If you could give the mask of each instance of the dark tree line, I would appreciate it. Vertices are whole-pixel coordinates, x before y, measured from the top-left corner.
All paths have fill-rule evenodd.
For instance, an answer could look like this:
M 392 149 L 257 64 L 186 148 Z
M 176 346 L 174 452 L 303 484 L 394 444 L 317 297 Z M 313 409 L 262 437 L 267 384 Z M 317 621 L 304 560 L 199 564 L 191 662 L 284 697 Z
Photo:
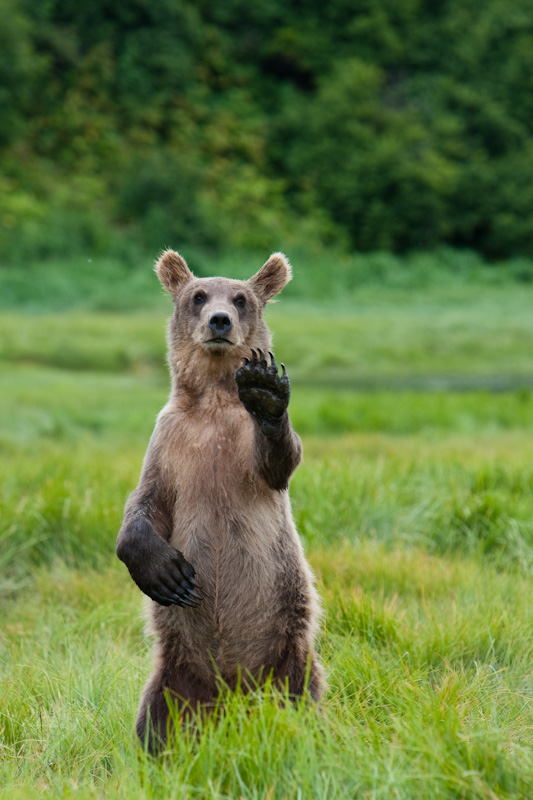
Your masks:
M 118 252 L 129 243 L 152 249 L 187 242 L 215 248 L 277 246 L 288 237 L 337 243 L 349 249 L 406 251 L 446 244 L 477 249 L 491 258 L 533 254 L 533 7 L 530 0 L 332 0 L 328 4 L 301 0 L 123 0 L 90 0 L 0 0 L 0 246 L 5 260 L 85 249 Z

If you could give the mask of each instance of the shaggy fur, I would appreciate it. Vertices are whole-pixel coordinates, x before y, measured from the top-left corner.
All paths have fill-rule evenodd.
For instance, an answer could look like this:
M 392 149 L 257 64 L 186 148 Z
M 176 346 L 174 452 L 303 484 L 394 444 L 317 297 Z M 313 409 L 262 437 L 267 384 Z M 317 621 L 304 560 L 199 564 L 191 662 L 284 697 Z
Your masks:
M 221 679 L 231 688 L 248 679 L 258 681 L 270 674 L 295 697 L 302 694 L 307 676 L 310 695 L 318 700 L 323 687 L 322 670 L 312 649 L 319 610 L 312 577 L 293 522 L 287 489 L 290 477 L 301 459 L 301 445 L 286 412 L 289 390 L 287 377 L 279 378 L 275 366 L 266 358 L 253 359 L 251 348 L 270 351 L 271 337 L 261 315 L 265 304 L 291 280 L 290 266 L 282 254 L 274 254 L 248 282 L 217 278 L 196 279 L 179 254 L 169 250 L 162 255 L 155 269 L 162 284 L 173 296 L 175 311 L 168 328 L 168 359 L 172 381 L 171 398 L 160 414 L 145 457 L 139 485 L 129 498 L 117 543 L 117 556 L 126 563 L 134 580 L 150 598 L 151 624 L 157 638 L 155 667 L 142 696 L 137 718 L 137 732 L 155 751 L 167 737 L 169 695 L 186 715 L 216 701 Z M 212 326 L 217 315 L 232 327 L 217 337 Z

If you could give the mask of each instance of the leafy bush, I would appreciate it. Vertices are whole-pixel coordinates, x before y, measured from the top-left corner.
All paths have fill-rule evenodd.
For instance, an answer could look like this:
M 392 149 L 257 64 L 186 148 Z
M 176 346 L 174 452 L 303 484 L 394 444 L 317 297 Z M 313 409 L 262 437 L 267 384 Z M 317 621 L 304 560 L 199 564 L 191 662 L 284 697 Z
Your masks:
M 11 262 L 52 255 L 130 253 L 131 245 L 152 251 L 168 244 L 193 244 L 211 248 L 279 248 L 283 242 L 334 245 L 336 250 L 408 252 L 446 244 L 480 251 L 492 259 L 533 256 L 533 237 L 529 220 L 533 199 L 533 26 L 529 0 L 491 0 L 481 5 L 460 0 L 436 4 L 421 0 L 399 4 L 391 0 L 371 0 L 357 7 L 338 1 L 301 10 L 278 0 L 253 5 L 236 0 L 221 7 L 203 1 L 142 0 L 125 8 L 94 2 L 89 9 L 77 3 L 0 0 L 3 24 L 0 36 L 0 167 L 0 255 Z

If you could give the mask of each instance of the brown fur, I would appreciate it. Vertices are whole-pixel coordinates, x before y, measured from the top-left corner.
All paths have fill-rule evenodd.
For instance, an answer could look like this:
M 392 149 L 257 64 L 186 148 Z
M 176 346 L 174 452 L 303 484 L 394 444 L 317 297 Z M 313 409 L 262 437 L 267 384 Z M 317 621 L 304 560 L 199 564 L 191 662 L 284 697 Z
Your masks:
M 220 679 L 230 687 L 236 686 L 240 673 L 256 681 L 270 673 L 294 695 L 302 695 L 307 674 L 310 694 L 318 700 L 323 686 L 322 670 L 312 650 L 319 609 L 311 575 L 293 522 L 287 488 L 290 476 L 301 458 L 301 445 L 285 411 L 276 435 L 266 436 L 238 397 L 235 374 L 252 348 L 271 349 L 270 335 L 261 315 L 264 306 L 291 278 L 290 268 L 282 254 L 274 254 L 254 277 L 245 282 L 218 278 L 196 279 L 178 254 L 167 250 L 155 268 L 164 287 L 174 296 L 175 312 L 168 327 L 168 358 L 172 381 L 171 397 L 159 416 L 146 456 L 139 485 L 128 500 L 116 550 L 142 588 L 174 552 L 160 541 L 166 541 L 194 567 L 203 598 L 197 607 L 165 606 L 150 600 L 151 626 L 157 637 L 157 656 L 154 670 L 143 693 L 137 719 L 137 731 L 142 741 L 148 735 L 153 750 L 157 739 L 165 740 L 168 716 L 168 695 L 175 697 L 181 709 L 194 711 L 216 701 Z M 216 312 L 228 313 L 233 323 L 227 343 L 210 341 L 209 315 Z M 201 292 L 207 300 L 199 307 L 193 299 Z M 244 298 L 244 309 L 236 306 L 235 299 Z

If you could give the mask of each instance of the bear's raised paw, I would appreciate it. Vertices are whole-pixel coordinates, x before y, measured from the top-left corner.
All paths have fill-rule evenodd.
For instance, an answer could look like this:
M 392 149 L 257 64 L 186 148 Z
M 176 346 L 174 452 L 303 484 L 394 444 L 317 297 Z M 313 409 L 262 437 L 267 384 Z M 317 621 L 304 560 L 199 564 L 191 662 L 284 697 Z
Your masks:
M 269 351 L 268 355 L 270 359 L 269 364 L 263 349 L 251 349 L 252 358 L 245 357 L 245 364 L 236 373 L 235 378 L 238 390 L 239 398 L 249 413 L 257 419 L 264 434 L 269 437 L 278 435 L 281 431 L 283 420 L 283 416 L 289 404 L 290 392 L 290 383 L 283 363 L 281 376 L 278 375 L 278 368 L 273 353 Z

